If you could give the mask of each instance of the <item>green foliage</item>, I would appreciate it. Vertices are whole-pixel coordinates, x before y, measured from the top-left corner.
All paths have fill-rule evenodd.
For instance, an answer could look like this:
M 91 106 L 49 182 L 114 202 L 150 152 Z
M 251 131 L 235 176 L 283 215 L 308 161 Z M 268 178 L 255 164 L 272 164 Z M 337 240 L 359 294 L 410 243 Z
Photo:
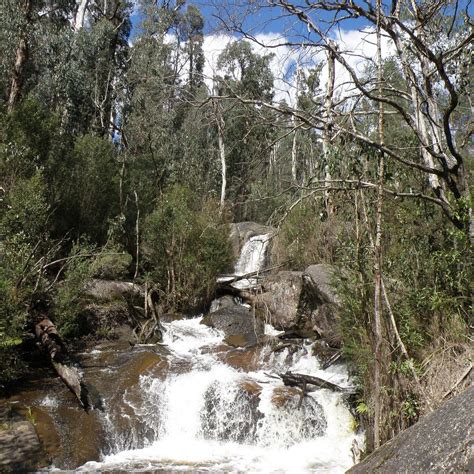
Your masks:
M 348 225 L 339 218 L 323 219 L 322 212 L 322 202 L 308 199 L 302 202 L 297 206 L 284 218 L 277 241 L 276 253 L 279 262 L 288 262 L 292 269 L 303 270 L 309 265 L 319 263 L 335 263 L 338 259 L 338 255 L 341 251 Z
M 61 203 L 57 211 L 58 226 L 62 232 L 74 230 L 76 236 L 86 235 L 94 241 L 101 244 L 105 243 L 108 229 L 104 224 L 118 213 L 118 185 L 116 178 L 118 171 L 118 165 L 113 144 L 106 139 L 91 135 L 87 135 L 77 140 L 71 153 L 71 159 L 69 165 L 63 168 L 64 175 L 63 182 L 59 185 L 62 192 L 60 197 Z
M 86 306 L 91 301 L 85 294 L 85 286 L 94 278 L 114 279 L 127 276 L 132 257 L 125 253 L 117 246 L 108 246 L 99 248 L 85 241 L 80 241 L 74 244 L 66 261 L 64 276 L 54 296 L 52 312 L 52 318 L 62 336 L 66 338 L 73 338 L 88 334 L 88 326 Z M 98 330 L 106 330 L 99 327 Z
M 46 189 L 42 175 L 39 173 L 28 179 L 21 179 L 17 180 L 0 202 L 0 383 L 15 379 L 22 367 L 16 350 L 21 341 L 24 327 L 28 320 L 28 309 L 33 293 L 42 286 L 43 279 L 38 265 L 48 245 L 47 222 L 49 207 L 45 198 Z
M 81 323 L 81 316 L 83 312 L 86 300 L 84 297 L 84 289 L 86 282 L 90 281 L 93 275 L 93 265 L 91 265 L 92 258 L 88 256 L 82 258 L 82 255 L 88 255 L 96 251 L 95 247 L 83 242 L 79 242 L 73 245 L 68 257 L 69 258 L 63 280 L 58 288 L 54 298 L 53 315 L 53 320 L 62 336 L 67 338 L 81 335 L 82 330 Z
M 10 187 L 17 179 L 30 178 L 39 170 L 43 170 L 46 181 L 53 172 L 52 167 L 56 157 L 60 156 L 64 140 L 59 137 L 57 118 L 49 112 L 45 106 L 33 99 L 24 100 L 11 114 L 0 113 L 0 171 L 3 186 Z
M 202 203 L 191 190 L 176 185 L 165 194 L 156 209 L 148 218 L 145 224 L 144 239 L 147 267 L 153 280 L 159 285 L 169 306 L 178 310 L 186 310 L 198 308 L 207 304 L 214 290 L 217 275 L 227 270 L 232 260 L 227 228 L 220 218 L 216 200 L 207 200 Z
M 120 247 L 116 246 L 106 246 L 98 256 L 93 259 L 91 263 L 91 273 L 94 278 L 114 280 L 124 279 L 129 274 L 132 261 L 132 256 L 129 254 L 122 251 Z

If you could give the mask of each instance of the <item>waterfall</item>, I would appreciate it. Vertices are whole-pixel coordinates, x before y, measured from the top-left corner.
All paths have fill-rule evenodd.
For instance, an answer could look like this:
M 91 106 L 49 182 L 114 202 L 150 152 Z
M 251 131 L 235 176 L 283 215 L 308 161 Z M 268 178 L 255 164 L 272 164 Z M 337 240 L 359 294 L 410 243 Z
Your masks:
M 165 379 L 143 374 L 139 381 L 140 402 L 133 404 L 134 415 L 141 424 L 146 439 L 125 449 L 124 433 L 119 430 L 110 432 L 112 449 L 101 462 L 89 462 L 79 470 L 132 471 L 243 472 L 343 472 L 353 464 L 351 449 L 358 437 L 353 430 L 353 419 L 341 394 L 322 389 L 310 393 L 301 400 L 296 390 L 284 387 L 280 380 L 271 376 L 270 372 L 295 371 L 314 375 L 347 387 L 351 384 L 346 369 L 340 365 L 322 371 L 317 358 L 310 356 L 312 346 L 305 346 L 291 355 L 287 348 L 277 353 L 265 346 L 255 353 L 255 367 L 244 370 L 225 362 L 226 352 L 221 350 L 223 333 L 200 324 L 201 317 L 166 323 L 165 343 L 169 349 L 170 370 Z
M 258 272 L 263 270 L 267 259 L 268 247 L 271 236 L 271 234 L 263 234 L 250 237 L 243 245 L 239 258 L 236 263 L 234 269 L 234 274 L 224 277 L 219 278 L 218 281 L 223 282 L 231 280 L 236 276 L 240 276 Z M 255 286 L 257 282 L 256 278 L 252 277 L 238 280 L 232 284 L 233 287 L 239 289 L 247 289 Z
M 220 472 L 314 472 L 341 473 L 354 464 L 353 445 L 363 444 L 362 436 L 354 432 L 355 423 L 342 393 L 320 388 L 303 396 L 298 389 L 284 386 L 277 374 L 289 371 L 315 376 L 347 388 L 352 385 L 346 369 L 341 363 L 322 371 L 317 357 L 312 356 L 312 344 L 287 347 L 275 352 L 271 345 L 260 344 L 248 349 L 234 349 L 222 343 L 225 333 L 201 324 L 202 317 L 164 323 L 164 345 L 157 348 L 166 364 L 165 374 L 153 369 L 139 376 L 138 383 L 123 392 L 123 404 L 118 412 L 105 415 L 103 420 L 107 430 L 109 447 L 101 462 L 89 462 L 79 469 L 87 471 Z M 235 276 L 261 271 L 265 264 L 270 234 L 253 236 L 245 243 L 235 267 Z M 244 289 L 255 285 L 256 279 L 251 278 L 233 283 Z M 265 331 L 268 338 L 278 334 L 272 326 L 266 324 Z

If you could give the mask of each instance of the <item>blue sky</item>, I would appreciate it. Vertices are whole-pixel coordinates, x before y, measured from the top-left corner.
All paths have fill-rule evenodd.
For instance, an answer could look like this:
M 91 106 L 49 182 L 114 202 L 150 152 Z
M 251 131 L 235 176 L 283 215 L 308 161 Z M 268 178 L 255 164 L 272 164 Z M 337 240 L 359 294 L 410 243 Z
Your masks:
M 202 13 L 205 19 L 205 34 L 214 34 L 222 25 L 217 16 L 226 9 L 228 14 L 232 9 L 232 13 L 238 12 L 237 16 L 241 17 L 245 16 L 247 19 L 244 24 L 245 29 L 255 35 L 263 33 L 278 33 L 289 38 L 295 38 L 307 35 L 306 29 L 302 23 L 293 17 L 287 15 L 279 8 L 267 6 L 252 12 L 252 5 L 256 2 L 241 0 L 192 0 L 185 3 L 194 5 L 198 7 Z M 344 30 L 353 30 L 362 28 L 368 24 L 362 20 L 354 20 L 350 19 L 344 21 Z M 321 27 L 326 29 L 332 18 L 332 13 L 323 14 L 318 12 L 318 22 Z M 472 16 L 474 8 L 472 0 L 460 0 L 458 6 L 459 11 L 467 9 Z M 132 22 L 135 31 L 140 22 L 140 15 L 137 13 L 132 16 Z M 296 0 L 292 3 L 305 5 L 306 2 Z M 453 6 L 451 5 L 446 8 L 453 13 Z
M 242 29 L 249 32 L 264 44 L 273 46 L 271 51 L 274 55 L 270 65 L 275 78 L 275 96 L 277 100 L 285 100 L 290 103 L 294 100 L 295 87 L 294 74 L 297 67 L 304 71 L 308 71 L 317 63 L 325 63 L 326 58 L 324 49 L 319 47 L 305 48 L 297 48 L 280 44 L 289 41 L 301 41 L 308 36 L 308 30 L 302 22 L 293 16 L 283 15 L 281 8 L 262 8 L 247 17 Z M 235 36 L 222 29 L 222 25 L 217 17 L 220 10 L 228 3 L 240 4 L 244 10 L 254 3 L 250 0 L 190 0 L 186 3 L 195 5 L 200 9 L 205 19 L 205 36 L 203 45 L 205 56 L 204 76 L 209 83 L 208 87 L 212 87 L 212 79 L 216 73 L 217 58 L 226 46 Z M 328 36 L 337 42 L 338 47 L 357 74 L 364 74 L 367 63 L 372 61 L 376 54 L 374 30 L 363 20 L 346 20 L 339 28 L 330 29 Z M 347 71 L 340 64 L 336 62 L 336 81 L 341 94 L 345 94 L 350 86 L 351 80 Z M 332 14 L 318 16 L 318 26 L 326 32 L 332 20 Z M 382 55 L 386 57 L 392 54 L 393 47 L 385 36 L 382 42 Z M 141 20 L 138 13 L 132 17 L 135 35 Z M 255 44 L 254 49 L 262 55 L 270 51 Z M 471 6 L 469 0 L 460 0 L 459 9 Z M 326 71 L 324 67 L 321 73 L 322 85 L 325 81 Z M 292 0 L 296 3 L 304 0 Z
M 283 12 L 280 8 L 270 7 L 261 8 L 256 11 L 252 11 L 250 5 L 253 2 L 247 2 L 238 0 L 234 2 L 233 7 L 225 7 L 226 3 L 232 4 L 232 2 L 213 0 L 197 0 L 187 2 L 188 5 L 194 5 L 199 8 L 205 19 L 205 34 L 215 34 L 223 29 L 222 23 L 219 19 L 219 15 L 223 13 L 229 13 L 231 8 L 233 8 L 232 13 L 238 12 L 237 16 L 247 18 L 243 25 L 245 30 L 249 32 L 253 35 L 257 35 L 263 33 L 277 33 L 288 38 L 300 38 L 307 35 L 306 27 L 299 21 Z M 347 20 L 344 24 L 344 29 L 355 29 L 365 26 L 363 21 Z M 136 12 L 132 17 L 133 31 L 132 36 L 137 33 L 141 18 L 140 12 Z M 322 28 L 326 28 L 328 24 L 323 21 L 330 21 L 332 18 L 332 14 L 328 14 L 320 17 Z

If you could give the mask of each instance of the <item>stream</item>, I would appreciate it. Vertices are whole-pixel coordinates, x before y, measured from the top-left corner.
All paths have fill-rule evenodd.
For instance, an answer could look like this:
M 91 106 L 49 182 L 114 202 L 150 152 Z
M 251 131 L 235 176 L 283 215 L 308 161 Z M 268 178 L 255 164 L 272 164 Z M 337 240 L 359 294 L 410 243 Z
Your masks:
M 108 447 L 101 462 L 87 462 L 78 470 L 178 472 L 343 472 L 354 463 L 352 447 L 364 441 L 354 433 L 354 421 L 342 394 L 325 389 L 319 389 L 302 398 L 298 389 L 286 387 L 275 374 L 289 371 L 317 376 L 346 388 L 351 385 L 345 366 L 340 364 L 321 371 L 319 360 L 312 355 L 311 344 L 274 351 L 271 344 L 261 343 L 251 349 L 236 349 L 223 344 L 224 333 L 201 324 L 201 317 L 164 323 L 165 330 L 160 362 L 166 361 L 166 370 L 158 375 L 151 370 L 139 376 L 137 385 L 126 389 L 122 396 L 120 414 L 108 407 L 102 423 L 107 427 Z M 269 235 L 258 235 L 250 238 L 243 246 L 233 275 L 244 275 L 261 270 L 265 264 Z M 236 288 L 250 288 L 257 281 L 250 277 L 233 283 Z M 269 340 L 278 333 L 269 325 L 265 325 L 265 333 Z M 123 419 L 129 420 L 128 429 L 123 430 Z
M 353 420 L 341 394 L 325 389 L 318 390 L 303 398 L 301 405 L 299 391 L 282 385 L 281 380 L 271 377 L 271 373 L 289 370 L 318 376 L 343 386 L 350 384 L 345 368 L 341 364 L 322 371 L 315 357 L 309 356 L 311 345 L 304 347 L 291 355 L 287 349 L 274 354 L 268 345 L 252 352 L 225 349 L 222 343 L 222 334 L 218 331 L 200 324 L 201 317 L 165 323 L 166 333 L 164 342 L 169 349 L 168 359 L 169 367 L 165 378 L 145 374 L 140 376 L 138 386 L 123 392 L 124 405 L 135 418 L 134 425 L 139 427 L 146 444 L 140 449 L 126 448 L 144 441 L 137 439 L 138 432 L 131 436 L 129 432 L 118 428 L 108 409 L 103 421 L 108 426 L 109 448 L 101 462 L 88 462 L 77 470 L 85 471 L 226 472 L 343 472 L 353 464 L 351 448 L 357 438 L 353 430 Z M 246 360 L 237 362 L 239 356 Z
M 304 472 L 343 473 L 357 461 L 354 455 L 364 444 L 364 434 L 355 430 L 355 422 L 343 393 L 319 388 L 301 397 L 301 389 L 285 386 L 277 374 L 289 371 L 318 377 L 348 389 L 352 384 L 346 366 L 340 362 L 323 370 L 310 342 L 283 344 L 274 328 L 266 323 L 264 334 L 254 346 L 236 348 L 224 342 L 225 333 L 203 324 L 201 316 L 165 322 L 163 344 L 130 346 L 126 340 L 97 342 L 76 354 L 86 380 L 96 387 L 104 402 L 104 409 L 85 413 L 59 379 L 47 376 L 22 387 L 10 402 L 35 419 L 36 429 L 53 462 L 52 471 L 73 470 L 81 472 L 170 472 L 295 473 Z M 265 268 L 268 235 L 257 235 L 245 242 L 233 274 L 242 276 Z M 231 283 L 239 288 L 251 288 L 257 281 L 252 277 Z M 216 300 L 209 311 L 217 309 L 219 305 Z

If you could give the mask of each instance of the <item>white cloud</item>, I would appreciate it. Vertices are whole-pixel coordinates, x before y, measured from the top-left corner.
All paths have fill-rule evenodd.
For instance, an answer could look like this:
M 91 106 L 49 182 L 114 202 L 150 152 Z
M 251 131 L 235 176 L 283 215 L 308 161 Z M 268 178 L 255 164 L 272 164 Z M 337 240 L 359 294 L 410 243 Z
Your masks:
M 317 64 L 326 62 L 326 54 L 324 48 L 317 46 L 302 48 L 297 48 L 286 45 L 287 39 L 275 33 L 257 34 L 256 43 L 252 43 L 254 51 L 259 54 L 274 54 L 270 67 L 275 78 L 274 90 L 275 94 L 275 101 L 285 100 L 288 104 L 293 104 L 296 96 L 296 72 L 297 66 L 302 72 L 307 72 Z M 332 39 L 338 46 L 347 62 L 359 77 L 365 73 L 367 63 L 374 60 L 376 53 L 376 35 L 374 29 L 368 30 L 340 30 Z M 204 43 L 205 62 L 204 73 L 208 87 L 212 89 L 212 78 L 218 73 L 217 66 L 218 57 L 229 43 L 238 39 L 230 35 L 219 34 L 205 36 Z M 336 61 L 336 93 L 340 96 L 348 95 L 355 89 L 349 73 L 340 63 Z M 393 51 L 393 47 L 388 38 L 382 36 L 382 56 L 386 57 Z M 321 73 L 321 87 L 324 88 L 327 80 L 327 68 L 324 64 Z

